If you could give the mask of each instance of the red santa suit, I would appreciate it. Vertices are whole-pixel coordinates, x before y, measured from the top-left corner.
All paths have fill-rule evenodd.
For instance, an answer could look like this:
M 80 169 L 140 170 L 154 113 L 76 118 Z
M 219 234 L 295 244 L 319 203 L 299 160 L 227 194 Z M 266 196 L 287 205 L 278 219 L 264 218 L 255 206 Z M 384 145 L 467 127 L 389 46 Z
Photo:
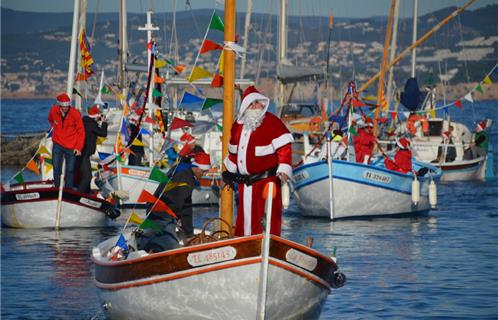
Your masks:
M 375 138 L 372 133 L 367 133 L 364 128 L 360 128 L 357 136 L 353 137 L 354 148 L 355 152 L 356 162 L 361 163 L 365 163 L 367 159 L 366 156 L 368 156 L 368 161 L 371 156 L 374 148 L 375 142 Z M 368 126 L 373 127 L 373 123 L 367 119 L 366 124 Z
M 269 99 L 258 92 L 253 86 L 253 90 L 245 91 L 237 119 L 232 126 L 229 147 L 229 153 L 224 161 L 226 169 L 230 172 L 245 175 L 251 175 L 260 174 L 276 168 L 276 174 L 283 173 L 292 178 L 292 147 L 293 137 L 284 124 L 278 117 L 266 111 L 269 105 Z M 256 234 L 261 234 L 263 230 L 261 222 L 265 214 L 264 209 L 263 189 L 269 181 L 275 182 L 277 190 L 276 197 L 273 201 L 270 233 L 280 236 L 281 230 L 282 202 L 281 197 L 281 187 L 279 178 L 275 174 L 248 185 L 243 183 L 238 183 L 239 200 L 235 231 L 235 236 L 242 236 Z M 242 122 L 244 111 L 256 100 L 260 101 L 264 106 L 264 117 L 260 126 L 252 131 Z
M 409 140 L 403 138 L 398 141 L 398 145 L 400 148 L 394 157 L 394 161 L 387 157 L 384 159 L 385 165 L 387 169 L 405 173 L 412 171 L 412 152 L 409 148 Z

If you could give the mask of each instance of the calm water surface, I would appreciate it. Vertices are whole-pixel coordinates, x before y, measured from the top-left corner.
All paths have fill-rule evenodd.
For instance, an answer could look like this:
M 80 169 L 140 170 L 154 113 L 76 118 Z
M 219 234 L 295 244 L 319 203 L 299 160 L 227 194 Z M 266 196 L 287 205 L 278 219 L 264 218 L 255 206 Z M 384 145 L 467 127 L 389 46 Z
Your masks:
M 325 304 L 321 319 L 498 319 L 498 180 L 483 182 L 454 183 L 438 186 L 438 208 L 427 215 L 398 218 L 384 218 L 331 222 L 325 219 L 303 219 L 294 203 L 283 215 L 283 237 L 302 243 L 311 235 L 314 239 L 314 248 L 330 255 L 336 246 L 339 265 L 348 278 L 346 286 L 332 292 Z M 1 229 L 1 319 L 104 319 L 93 280 L 93 266 L 90 258 L 91 248 L 101 241 L 117 233 L 120 227 L 99 229 L 69 229 L 58 232 L 51 230 L 31 230 Z M 196 211 L 195 225 L 200 227 L 206 217 L 216 216 L 216 209 L 209 208 Z M 481 115 L 495 118 L 498 104 L 490 103 L 482 104 Z M 39 118 L 38 125 L 24 132 L 42 131 L 46 114 L 28 114 L 32 118 Z M 6 103 L 2 103 L 2 134 L 6 128 L 16 133 L 15 126 L 4 121 Z M 5 167 L 1 173 L 2 182 L 7 181 L 18 168 Z M 495 126 L 492 130 L 492 141 L 498 144 L 498 131 Z M 461 116 L 465 121 L 473 117 L 469 109 Z

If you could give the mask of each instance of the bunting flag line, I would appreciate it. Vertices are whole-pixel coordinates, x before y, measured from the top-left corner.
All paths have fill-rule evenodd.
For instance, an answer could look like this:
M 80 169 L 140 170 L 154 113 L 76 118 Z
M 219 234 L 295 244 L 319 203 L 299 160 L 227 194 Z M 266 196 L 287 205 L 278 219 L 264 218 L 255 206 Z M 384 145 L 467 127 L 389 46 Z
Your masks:
M 152 229 L 156 232 L 160 232 L 162 231 L 160 226 L 156 223 L 149 219 L 145 219 L 139 226 L 139 228 L 143 230 L 148 229 Z
M 15 175 L 13 179 L 17 181 L 18 183 L 23 184 L 24 182 L 24 178 L 21 172 L 19 172 L 19 173 Z
M 116 247 L 118 247 L 125 251 L 129 250 L 129 249 L 127 245 L 126 240 L 123 234 L 120 234 L 120 235 L 116 244 Z
M 51 155 L 51 154 L 45 146 L 40 146 L 36 153 L 37 155 L 48 154 L 46 155 Z
M 224 24 L 221 18 L 215 13 L 213 13 L 209 26 L 209 29 L 214 29 L 219 31 L 224 32 Z
M 477 91 L 481 93 L 482 95 L 483 92 L 481 84 L 478 84 L 475 89 Z
M 34 159 L 30 159 L 26 165 L 26 168 L 33 172 L 39 176 L 40 175 L 40 171 L 39 170 L 38 165 L 35 161 Z
M 193 82 L 200 79 L 212 77 L 212 74 L 208 71 L 201 67 L 196 67 L 198 66 L 194 67 L 189 78 L 188 79 L 189 82 Z
M 193 124 L 188 121 L 182 119 L 177 117 L 174 117 L 170 126 L 170 130 L 173 130 L 186 127 L 193 127 Z
M 139 225 L 143 223 L 143 219 L 135 213 L 133 211 L 127 221 L 127 223 L 134 223 L 138 225 Z
M 472 103 L 474 102 L 472 96 L 471 92 L 468 93 L 468 94 L 464 96 L 464 99 Z
M 156 59 L 154 62 L 154 66 L 157 70 L 158 69 L 162 68 L 168 65 L 167 61 L 163 60 L 160 60 Z
M 152 180 L 156 181 L 160 183 L 167 183 L 171 180 L 167 177 L 167 175 L 162 172 L 157 166 L 154 166 L 150 174 L 149 179 Z
M 151 211 L 162 212 L 164 212 L 177 219 L 176 215 L 163 201 L 158 198 L 157 198 L 147 191 L 146 190 L 142 190 L 142 192 L 137 200 L 137 202 L 141 202 L 152 203 L 153 205 L 151 209 Z
M 220 45 L 210 40 L 206 39 L 205 39 L 202 44 L 200 50 L 200 54 L 203 54 L 212 51 L 219 50 L 223 50 L 223 47 Z
M 461 108 L 463 107 L 461 100 L 457 100 L 453 103 L 456 107 Z
M 223 100 L 222 99 L 206 98 L 202 106 L 202 110 L 205 110 L 210 108 L 215 105 L 223 102 Z
M 492 81 L 489 76 L 486 76 L 483 81 L 484 83 L 488 84 L 492 84 Z
M 179 105 L 191 103 L 196 103 L 203 102 L 203 98 L 197 96 L 185 91 Z
M 93 74 L 92 68 L 91 68 L 94 63 L 94 61 L 91 55 L 90 50 L 90 46 L 87 40 L 84 29 L 82 30 L 80 34 L 79 40 L 80 44 L 81 64 L 81 68 L 82 66 L 84 70 L 84 76 L 87 78 L 84 80 L 87 80 L 89 76 Z
M 138 137 L 134 139 L 132 143 L 133 146 L 144 146 L 144 144 Z

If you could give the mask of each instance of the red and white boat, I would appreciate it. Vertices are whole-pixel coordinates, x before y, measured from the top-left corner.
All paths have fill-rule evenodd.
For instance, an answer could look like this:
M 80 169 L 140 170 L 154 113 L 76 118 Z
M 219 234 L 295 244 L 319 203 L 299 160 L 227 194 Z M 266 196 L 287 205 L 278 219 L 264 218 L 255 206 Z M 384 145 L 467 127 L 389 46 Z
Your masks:
M 12 185 L 6 190 L 1 192 L 1 210 L 2 224 L 8 227 L 17 228 L 90 227 L 101 227 L 108 226 L 112 220 L 118 217 L 119 213 L 111 203 L 105 200 L 92 195 L 80 193 L 76 191 L 68 189 L 63 189 L 61 201 L 61 206 L 59 220 L 57 226 L 57 208 L 59 196 L 59 189 L 54 186 L 52 181 L 34 181 L 21 184 L 16 184 Z

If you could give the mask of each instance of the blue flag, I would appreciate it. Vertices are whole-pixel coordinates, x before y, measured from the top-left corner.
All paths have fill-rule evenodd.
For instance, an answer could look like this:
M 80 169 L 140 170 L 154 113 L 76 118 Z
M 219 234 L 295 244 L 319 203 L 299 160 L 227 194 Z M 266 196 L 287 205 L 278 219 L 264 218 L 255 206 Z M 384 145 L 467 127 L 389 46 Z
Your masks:
M 116 246 L 120 248 L 124 251 L 128 251 L 129 249 L 126 242 L 126 238 L 125 240 L 123 233 L 122 235 L 121 233 L 116 244 Z
M 108 153 L 98 152 L 98 155 L 100 160 L 104 160 L 112 155 L 113 154 Z
M 150 131 L 147 130 L 143 128 L 140 128 L 140 130 L 138 134 L 150 135 L 151 134 Z
M 204 99 L 195 95 L 191 94 L 187 92 L 184 92 L 184 94 L 180 103 L 180 105 L 184 104 L 193 103 L 199 103 L 204 101 Z

